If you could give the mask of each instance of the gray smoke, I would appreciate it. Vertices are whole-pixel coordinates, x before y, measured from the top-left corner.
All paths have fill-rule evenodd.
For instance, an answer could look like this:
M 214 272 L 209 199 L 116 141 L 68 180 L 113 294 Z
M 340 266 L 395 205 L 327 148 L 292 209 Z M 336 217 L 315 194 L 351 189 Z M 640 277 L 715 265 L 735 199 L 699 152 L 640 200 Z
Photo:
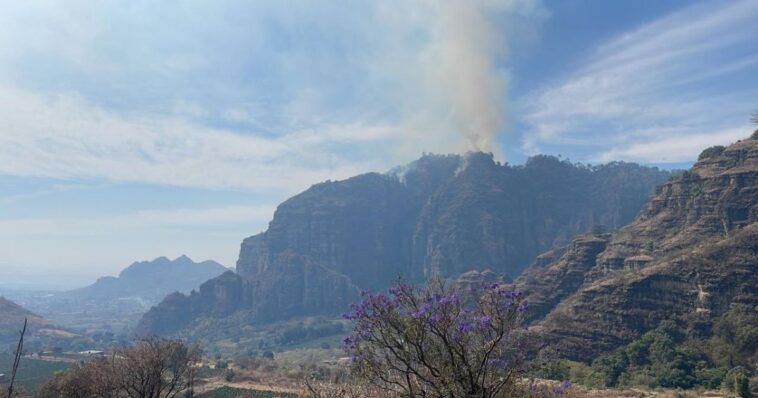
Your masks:
M 424 55 L 427 72 L 428 86 L 439 93 L 444 100 L 441 105 L 446 109 L 448 119 L 454 129 L 465 137 L 469 145 L 469 149 L 491 151 L 495 135 L 502 125 L 504 108 L 503 100 L 507 83 L 498 75 L 497 61 L 505 56 L 505 41 L 503 35 L 499 34 L 492 19 L 493 15 L 508 9 L 513 4 L 509 1 L 444 0 L 433 2 L 431 6 L 432 24 L 430 31 L 430 42 Z

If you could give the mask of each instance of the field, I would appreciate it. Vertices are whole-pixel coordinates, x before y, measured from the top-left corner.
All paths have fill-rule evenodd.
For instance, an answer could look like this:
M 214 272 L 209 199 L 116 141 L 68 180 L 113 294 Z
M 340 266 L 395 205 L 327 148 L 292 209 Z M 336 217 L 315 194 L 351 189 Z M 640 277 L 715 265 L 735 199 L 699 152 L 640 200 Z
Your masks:
M 201 398 L 238 398 L 236 397 L 245 398 L 298 398 L 296 394 L 280 392 L 266 391 L 251 389 L 247 389 L 225 386 L 201 394 L 196 397 Z
M 55 372 L 67 369 L 71 363 L 22 358 L 16 378 L 16 385 L 21 386 L 28 391 L 35 391 L 38 386 L 52 376 Z M 8 354 L 0 354 L 0 374 L 5 374 L 9 379 L 12 367 L 13 357 Z

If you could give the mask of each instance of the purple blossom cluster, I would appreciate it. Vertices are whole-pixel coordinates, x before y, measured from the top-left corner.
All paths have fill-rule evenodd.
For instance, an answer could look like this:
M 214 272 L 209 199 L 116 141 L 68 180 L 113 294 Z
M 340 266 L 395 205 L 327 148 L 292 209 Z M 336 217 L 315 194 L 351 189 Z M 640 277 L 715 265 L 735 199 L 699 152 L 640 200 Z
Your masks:
M 398 384 L 381 378 L 379 382 L 400 387 L 409 380 L 430 384 L 429 388 L 439 388 L 434 384 L 439 383 L 447 390 L 474 391 L 495 391 L 502 387 L 503 375 L 521 372 L 522 356 L 518 344 L 523 333 L 522 322 L 528 305 L 523 293 L 497 284 L 484 285 L 477 289 L 464 291 L 449 287 L 439 280 L 422 287 L 411 285 L 400 281 L 385 293 L 363 292 L 361 301 L 353 305 L 343 318 L 353 321 L 353 333 L 343 340 L 343 348 L 353 360 L 354 366 L 369 374 L 390 378 L 404 369 L 415 377 L 400 377 Z M 476 380 L 477 385 L 465 386 L 460 374 L 481 374 Z

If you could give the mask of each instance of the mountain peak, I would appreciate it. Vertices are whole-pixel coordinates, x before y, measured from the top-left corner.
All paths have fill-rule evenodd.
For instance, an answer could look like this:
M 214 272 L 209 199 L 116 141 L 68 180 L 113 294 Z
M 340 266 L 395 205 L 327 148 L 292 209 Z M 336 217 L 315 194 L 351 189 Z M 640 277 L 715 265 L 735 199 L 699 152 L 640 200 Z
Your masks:
M 67 293 L 84 297 L 90 297 L 113 298 L 139 296 L 152 301 L 157 300 L 174 291 L 188 292 L 197 287 L 203 282 L 219 275 L 229 269 L 216 262 L 211 260 L 196 263 L 186 255 L 182 255 L 173 260 L 163 256 L 157 258 L 151 261 L 134 262 L 120 272 L 118 277 L 107 277 L 98 279 L 94 284 Z
M 174 260 L 174 262 L 185 263 L 189 262 L 190 263 L 194 263 L 194 261 L 186 255 L 184 254 L 182 254 Z

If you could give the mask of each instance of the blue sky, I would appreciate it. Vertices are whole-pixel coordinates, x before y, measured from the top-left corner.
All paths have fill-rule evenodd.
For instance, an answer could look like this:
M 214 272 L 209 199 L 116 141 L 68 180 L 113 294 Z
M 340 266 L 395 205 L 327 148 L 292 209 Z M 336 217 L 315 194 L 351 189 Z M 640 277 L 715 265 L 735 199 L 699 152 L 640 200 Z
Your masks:
M 243 237 L 265 230 L 277 203 L 318 181 L 348 177 L 365 171 L 384 171 L 429 152 L 491 151 L 504 162 L 521 163 L 532 154 L 549 153 L 588 163 L 624 160 L 669 167 L 687 167 L 704 147 L 732 142 L 750 134 L 749 116 L 758 106 L 758 1 L 541 1 L 537 0 L 361 1 L 229 1 L 211 2 L 28 1 L 8 3 L 0 17 L 0 254 L 0 286 L 10 284 L 9 275 L 50 287 L 74 286 L 119 270 L 132 261 L 185 254 L 198 260 L 212 258 L 232 267 Z

